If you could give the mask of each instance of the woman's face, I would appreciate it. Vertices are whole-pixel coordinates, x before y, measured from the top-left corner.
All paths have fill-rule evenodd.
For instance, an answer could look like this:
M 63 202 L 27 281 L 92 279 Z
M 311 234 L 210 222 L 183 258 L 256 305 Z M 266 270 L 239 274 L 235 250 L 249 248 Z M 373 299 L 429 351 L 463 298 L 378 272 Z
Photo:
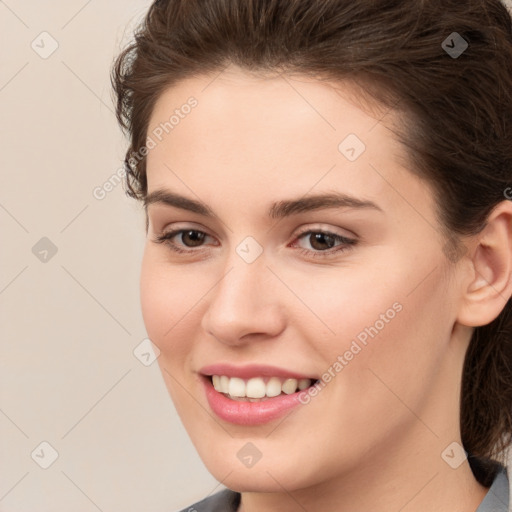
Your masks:
M 462 361 L 467 340 L 455 339 L 457 279 L 446 280 L 447 261 L 429 187 L 398 162 L 404 151 L 383 123 L 392 121 L 392 113 L 367 114 L 348 99 L 348 85 L 339 85 L 339 92 L 319 81 L 286 77 L 257 78 L 233 68 L 217 76 L 188 79 L 165 91 L 155 106 L 148 129 L 148 232 L 141 274 L 142 311 L 149 337 L 161 351 L 158 361 L 173 402 L 201 458 L 216 478 L 235 490 L 293 491 L 378 466 L 399 456 L 403 464 L 443 450 L 458 435 L 458 396 Z M 226 376 L 219 380 L 231 393 L 282 393 L 278 397 L 254 401 L 232 399 L 214 389 L 207 374 Z M 310 383 L 299 378 L 320 379 L 316 387 L 293 391 Z M 172 203 L 170 194 L 183 197 L 180 207 Z M 156 239 L 182 229 L 159 244 Z M 205 209 L 188 208 L 197 202 Z M 319 196 L 332 196 L 330 203 Z

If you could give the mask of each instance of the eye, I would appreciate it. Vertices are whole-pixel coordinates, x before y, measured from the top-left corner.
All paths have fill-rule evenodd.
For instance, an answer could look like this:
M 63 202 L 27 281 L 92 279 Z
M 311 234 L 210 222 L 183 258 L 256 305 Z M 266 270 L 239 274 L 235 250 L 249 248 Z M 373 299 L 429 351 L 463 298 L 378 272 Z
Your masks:
M 321 257 L 325 258 L 350 249 L 357 243 L 357 241 L 328 231 L 310 229 L 299 234 L 296 238 L 297 240 L 304 239 L 311 245 L 312 249 L 301 247 L 298 249 L 300 253 L 312 257 Z M 199 251 L 192 248 L 200 248 L 205 240 L 209 235 L 197 229 L 177 229 L 157 236 L 154 241 L 158 243 L 164 243 L 172 250 L 178 253 L 192 254 Z M 179 246 L 173 239 L 178 236 L 182 238 Z M 338 241 L 338 245 L 334 244 Z M 183 246 L 190 249 L 183 248 Z
M 177 245 L 171 240 L 178 235 L 181 235 L 182 242 L 185 242 L 185 247 L 199 247 L 205 238 L 210 236 L 203 232 L 195 229 L 177 229 L 163 234 L 156 237 L 155 241 L 158 243 L 164 243 L 173 250 L 179 253 L 197 252 L 184 249 Z M 189 240 L 191 245 L 187 245 Z
M 303 254 L 304 254 L 314 257 L 327 257 L 351 249 L 358 241 L 333 233 L 327 231 L 310 229 L 298 235 L 297 239 L 301 239 L 304 238 L 314 250 L 301 248 L 298 250 Z M 335 246 L 335 242 L 339 242 L 339 245 Z

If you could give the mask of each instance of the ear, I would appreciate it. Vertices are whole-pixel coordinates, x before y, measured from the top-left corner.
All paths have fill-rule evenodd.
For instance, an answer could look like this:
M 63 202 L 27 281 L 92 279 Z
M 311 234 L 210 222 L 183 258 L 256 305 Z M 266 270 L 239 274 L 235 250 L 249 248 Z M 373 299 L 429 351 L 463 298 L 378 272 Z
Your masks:
M 463 325 L 476 327 L 486 325 L 493 321 L 501 312 L 512 294 L 512 201 L 505 200 L 498 204 L 489 215 L 486 226 L 479 234 L 474 236 L 472 250 L 467 253 L 467 258 L 469 258 L 471 271 L 463 282 L 463 286 L 457 321 Z

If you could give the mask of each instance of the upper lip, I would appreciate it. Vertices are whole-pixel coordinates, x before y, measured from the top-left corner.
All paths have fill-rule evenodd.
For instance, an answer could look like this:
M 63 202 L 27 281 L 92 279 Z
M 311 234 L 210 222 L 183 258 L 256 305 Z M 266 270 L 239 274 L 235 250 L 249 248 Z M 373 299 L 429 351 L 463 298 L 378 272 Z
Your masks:
M 316 380 L 317 377 L 302 374 L 295 371 L 285 369 L 273 366 L 256 364 L 252 364 L 243 366 L 236 366 L 229 364 L 219 363 L 217 364 L 213 364 L 202 367 L 199 371 L 201 374 L 209 376 L 214 375 L 243 378 L 241 379 L 249 379 L 255 377 L 259 377 L 266 376 L 270 377 L 274 376 L 277 377 L 301 379 L 309 379 Z

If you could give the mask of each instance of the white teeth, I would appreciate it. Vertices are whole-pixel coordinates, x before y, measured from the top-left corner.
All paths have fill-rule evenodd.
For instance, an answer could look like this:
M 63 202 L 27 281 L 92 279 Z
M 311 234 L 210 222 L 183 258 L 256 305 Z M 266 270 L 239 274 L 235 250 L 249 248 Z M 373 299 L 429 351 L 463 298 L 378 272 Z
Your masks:
M 282 385 L 282 391 L 287 394 L 291 394 L 295 392 L 296 391 L 298 382 L 297 379 L 290 378 L 290 379 L 285 380 L 285 381 Z
M 246 385 L 246 389 L 245 393 L 247 397 L 252 398 L 261 398 L 265 396 L 266 392 L 266 386 L 264 382 L 261 378 L 250 378 Z
M 274 397 L 280 395 L 282 391 L 282 387 L 280 379 L 276 377 L 272 377 L 268 382 L 266 388 L 266 396 L 270 397 Z
M 235 397 L 242 397 L 246 396 L 246 385 L 243 379 L 234 377 L 229 379 L 229 383 L 228 394 Z
M 228 393 L 229 387 L 229 378 L 226 376 L 221 376 L 220 379 L 220 392 L 227 393 Z
M 311 380 L 309 379 L 300 379 L 298 382 L 298 386 L 299 390 L 301 390 L 305 389 L 311 385 Z
M 282 393 L 289 394 L 295 393 L 296 391 L 305 389 L 312 385 L 312 380 L 307 378 L 299 379 L 289 378 L 285 379 L 281 379 L 277 377 L 272 377 L 265 383 L 264 377 L 255 377 L 246 381 L 237 377 L 232 377 L 213 375 L 212 378 L 213 385 L 216 391 L 227 394 L 236 399 L 242 399 L 246 398 L 253 403 L 262 399 L 276 397 Z

